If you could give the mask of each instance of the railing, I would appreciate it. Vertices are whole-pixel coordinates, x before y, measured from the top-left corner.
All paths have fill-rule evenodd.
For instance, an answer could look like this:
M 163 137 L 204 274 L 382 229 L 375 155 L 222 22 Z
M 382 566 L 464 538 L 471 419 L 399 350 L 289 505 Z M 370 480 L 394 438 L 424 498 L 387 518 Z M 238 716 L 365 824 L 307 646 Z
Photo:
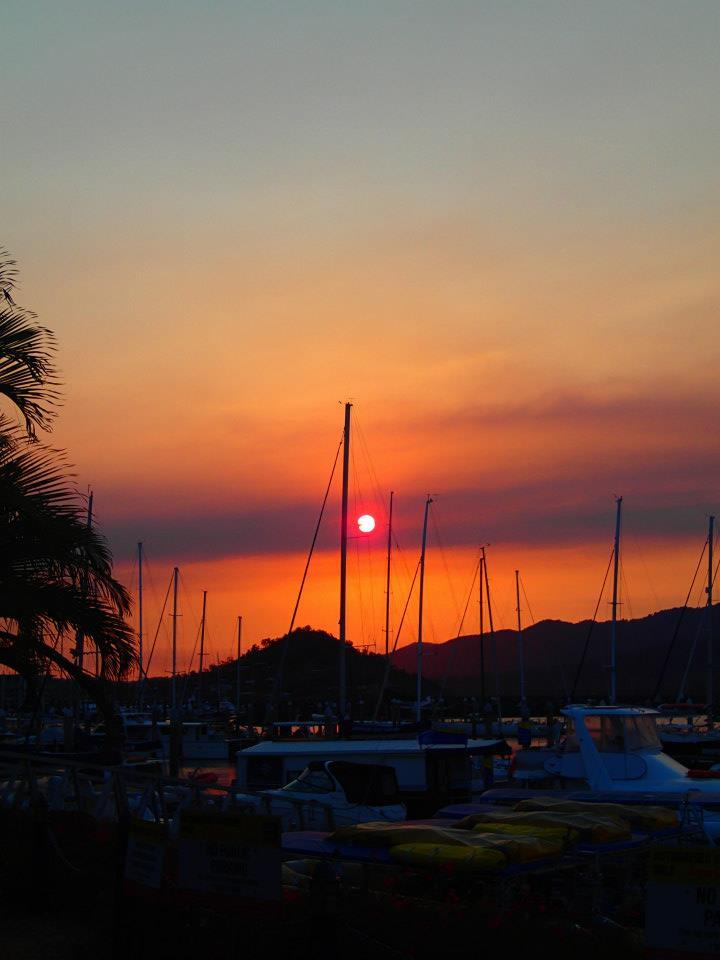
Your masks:
M 48 757 L 38 757 L 0 751 L 0 809 L 73 810 L 87 814 L 98 820 L 116 820 L 124 816 L 168 822 L 183 809 L 215 809 L 221 811 L 258 812 L 256 805 L 248 803 L 234 787 L 169 777 L 160 774 Z M 308 801 L 288 795 L 282 798 L 282 805 L 293 809 L 300 831 L 308 827 Z M 326 830 L 335 829 L 333 806 L 317 801 L 311 801 L 312 808 L 322 813 Z M 264 796 L 257 798 L 264 813 L 275 815 L 276 798 Z

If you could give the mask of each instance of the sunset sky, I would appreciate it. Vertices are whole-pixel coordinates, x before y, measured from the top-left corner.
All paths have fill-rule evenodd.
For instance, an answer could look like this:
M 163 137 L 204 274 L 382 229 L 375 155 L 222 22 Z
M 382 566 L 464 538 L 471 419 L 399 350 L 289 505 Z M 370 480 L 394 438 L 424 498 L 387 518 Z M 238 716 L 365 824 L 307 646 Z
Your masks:
M 716 1 L 398 0 L 216 0 L 212 2 L 5 0 L 0 34 L 2 241 L 22 268 L 17 297 L 57 334 L 66 398 L 51 442 L 68 450 L 81 490 L 95 490 L 97 520 L 114 545 L 119 577 L 134 586 L 133 549 L 142 539 L 149 559 L 146 629 L 153 634 L 173 564 L 183 571 L 181 642 L 186 664 L 195 641 L 202 589 L 208 589 L 211 656 L 231 654 L 235 616 L 243 614 L 247 643 L 285 632 L 340 434 L 343 400 L 354 401 L 351 517 L 370 511 L 380 520 L 375 536 L 350 542 L 349 639 L 383 648 L 385 500 L 394 489 L 399 546 L 392 592 L 395 626 L 417 558 L 424 497 L 434 494 L 428 558 L 426 640 L 455 636 L 481 542 L 488 543 L 498 625 L 514 623 L 513 572 L 519 566 L 534 617 L 585 618 L 593 611 L 611 547 L 616 494 L 625 496 L 623 616 L 639 615 L 684 601 L 710 514 L 720 510 L 718 192 L 720 161 L 720 5 Z M 298 622 L 337 631 L 339 489 L 337 482 Z M 152 672 L 166 670 L 169 658 L 165 620 Z M 400 643 L 414 640 L 415 604 Z M 472 602 L 466 631 L 477 629 L 477 602 Z

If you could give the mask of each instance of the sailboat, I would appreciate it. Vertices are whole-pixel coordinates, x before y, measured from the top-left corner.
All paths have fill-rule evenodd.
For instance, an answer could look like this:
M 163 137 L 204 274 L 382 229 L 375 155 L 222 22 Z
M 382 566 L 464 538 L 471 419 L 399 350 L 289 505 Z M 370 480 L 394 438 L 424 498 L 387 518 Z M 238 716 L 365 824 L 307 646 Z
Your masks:
M 651 708 L 617 705 L 617 659 L 616 655 L 619 559 L 622 498 L 618 498 L 615 530 L 611 644 L 610 655 L 610 705 L 571 704 L 560 710 L 566 721 L 566 735 L 558 746 L 542 751 L 542 766 L 549 780 L 556 785 L 552 791 L 544 790 L 542 794 L 576 800 L 674 806 L 682 816 L 690 810 L 700 819 L 706 835 L 713 842 L 720 840 L 720 772 L 690 770 L 664 751 L 658 729 L 659 711 Z M 503 803 L 530 797 L 529 790 L 491 790 L 482 795 L 482 801 Z
M 714 531 L 715 517 L 710 515 L 706 543 L 708 555 L 705 614 L 703 618 L 708 634 L 706 669 L 706 703 L 694 704 L 686 697 L 686 684 L 696 643 L 693 643 L 675 704 L 661 704 L 660 709 L 669 722 L 658 729 L 659 737 L 666 751 L 681 762 L 686 761 L 696 767 L 705 767 L 720 762 L 720 732 L 712 722 L 714 699 L 714 681 L 712 613 L 714 568 L 713 563 Z M 698 626 L 698 636 L 702 625 L 702 621 Z

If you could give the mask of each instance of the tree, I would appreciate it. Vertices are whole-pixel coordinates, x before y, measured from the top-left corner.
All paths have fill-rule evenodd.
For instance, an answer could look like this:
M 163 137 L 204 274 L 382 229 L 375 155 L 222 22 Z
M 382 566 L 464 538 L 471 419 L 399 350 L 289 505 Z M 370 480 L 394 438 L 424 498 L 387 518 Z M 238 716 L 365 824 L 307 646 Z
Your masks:
M 62 453 L 37 440 L 37 429 L 50 430 L 59 398 L 58 379 L 53 360 L 55 345 L 53 333 L 38 324 L 35 315 L 18 306 L 14 297 L 16 274 L 14 262 L 0 249 L 0 395 L 23 421 L 15 422 L 5 413 L 0 413 L 0 662 L 30 679 L 43 675 L 52 664 L 82 685 L 108 717 L 113 713 L 104 680 L 121 678 L 129 673 L 135 660 L 134 636 L 125 619 L 131 606 L 128 591 L 112 576 L 112 558 L 105 539 L 86 523 L 82 499 L 69 479 L 69 467 Z M 98 651 L 100 667 L 98 679 L 62 653 L 61 637 L 85 637 Z

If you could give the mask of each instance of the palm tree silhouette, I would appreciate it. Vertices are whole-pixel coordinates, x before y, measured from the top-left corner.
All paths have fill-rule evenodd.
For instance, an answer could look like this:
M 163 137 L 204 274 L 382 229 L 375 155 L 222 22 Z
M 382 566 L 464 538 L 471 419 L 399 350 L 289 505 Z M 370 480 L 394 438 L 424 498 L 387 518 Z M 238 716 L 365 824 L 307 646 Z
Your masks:
M 34 314 L 17 305 L 14 294 L 17 276 L 15 262 L 0 248 L 0 394 L 9 410 L 0 414 L 0 662 L 32 682 L 54 667 L 79 682 L 110 721 L 114 713 L 105 680 L 126 677 L 135 662 L 134 636 L 125 619 L 131 605 L 127 590 L 112 576 L 112 557 L 105 539 L 86 521 L 81 497 L 69 477 L 69 467 L 63 453 L 37 440 L 37 430 L 50 431 L 60 397 L 58 375 L 54 363 L 55 343 L 53 333 L 39 324 Z M 62 652 L 61 636 L 84 636 L 98 650 L 99 676 L 93 677 Z

